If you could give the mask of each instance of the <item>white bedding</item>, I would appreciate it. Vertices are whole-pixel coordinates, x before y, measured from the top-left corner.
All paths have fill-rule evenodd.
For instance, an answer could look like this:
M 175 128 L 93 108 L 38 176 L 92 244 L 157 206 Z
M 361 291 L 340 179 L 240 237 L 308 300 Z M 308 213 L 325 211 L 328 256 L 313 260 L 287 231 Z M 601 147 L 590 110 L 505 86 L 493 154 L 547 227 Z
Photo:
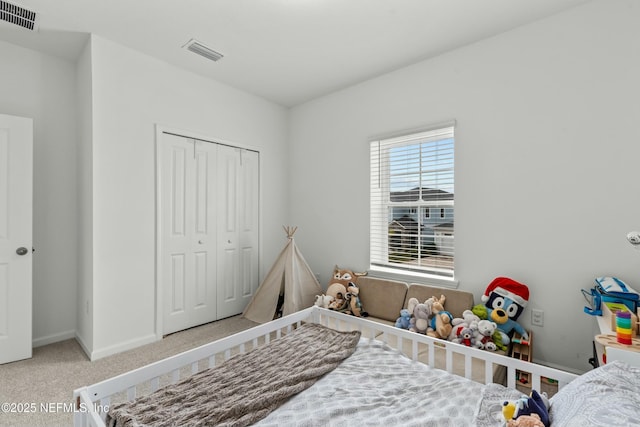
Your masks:
M 260 426 L 344 426 L 351 425 L 422 426 L 457 427 L 472 426 L 483 385 L 413 361 L 390 347 L 378 341 L 362 338 L 353 354 L 335 369 L 323 377 L 307 390 L 293 397 L 271 414 L 256 424 Z
M 502 404 L 505 400 L 515 400 L 522 396 L 521 392 L 496 384 L 484 385 L 411 360 L 398 351 L 379 341 L 362 338 L 351 356 L 305 391 L 295 396 L 255 425 L 265 427 L 294 426 L 350 426 L 373 425 L 382 426 L 503 427 Z M 550 417 L 552 426 L 572 427 L 599 426 L 640 426 L 640 368 L 631 367 L 621 362 L 613 362 L 583 375 L 564 388 L 551 399 Z
M 557 394 L 551 398 L 551 406 L 550 415 L 552 426 L 575 427 L 627 427 L 640 425 L 640 368 L 633 367 L 619 360 L 606 364 L 599 368 L 586 373 L 570 383 Z

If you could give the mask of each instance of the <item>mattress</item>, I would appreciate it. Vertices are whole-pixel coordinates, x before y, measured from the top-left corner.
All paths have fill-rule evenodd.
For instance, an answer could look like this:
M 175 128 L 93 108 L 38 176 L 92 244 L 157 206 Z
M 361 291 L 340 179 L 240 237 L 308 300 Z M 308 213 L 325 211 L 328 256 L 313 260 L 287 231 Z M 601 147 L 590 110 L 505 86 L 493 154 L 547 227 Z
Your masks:
M 484 386 L 468 379 L 413 361 L 398 351 L 377 340 L 361 338 L 355 352 L 332 371 L 324 376 L 304 392 L 294 396 L 276 410 L 255 425 L 265 427 L 288 426 L 335 426 L 358 425 L 383 425 L 461 427 L 473 425 Z

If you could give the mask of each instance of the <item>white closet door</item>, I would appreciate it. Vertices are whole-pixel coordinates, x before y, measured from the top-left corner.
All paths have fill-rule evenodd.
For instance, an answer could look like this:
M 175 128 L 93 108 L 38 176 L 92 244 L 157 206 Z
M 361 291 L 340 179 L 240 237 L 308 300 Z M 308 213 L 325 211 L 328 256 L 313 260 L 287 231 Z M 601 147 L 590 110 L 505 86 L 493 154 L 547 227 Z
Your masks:
M 216 181 L 216 144 L 206 143 L 164 133 L 161 151 L 161 213 L 162 281 L 164 312 L 163 334 L 171 333 L 218 319 L 216 304 L 217 293 L 216 286 Z
M 218 298 L 217 305 L 219 318 L 228 317 L 242 312 L 251 299 L 258 286 L 258 243 L 259 153 L 221 145 L 218 152 L 218 226 Z
M 0 114 L 0 364 L 32 357 L 32 206 L 33 184 L 33 123 L 31 119 Z

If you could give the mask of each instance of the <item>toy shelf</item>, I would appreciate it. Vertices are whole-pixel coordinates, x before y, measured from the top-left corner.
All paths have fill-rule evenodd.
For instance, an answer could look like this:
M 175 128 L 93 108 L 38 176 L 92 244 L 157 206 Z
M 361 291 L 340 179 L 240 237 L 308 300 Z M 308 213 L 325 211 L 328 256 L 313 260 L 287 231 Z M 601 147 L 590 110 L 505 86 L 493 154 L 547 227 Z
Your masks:
M 511 340 L 511 346 L 509 352 L 509 356 L 523 361 L 532 362 L 532 332 L 527 330 L 528 336 L 528 340 L 524 340 L 521 335 L 516 332 Z M 518 370 L 516 373 L 516 381 L 521 385 L 525 387 L 530 387 L 530 373 L 525 372 Z

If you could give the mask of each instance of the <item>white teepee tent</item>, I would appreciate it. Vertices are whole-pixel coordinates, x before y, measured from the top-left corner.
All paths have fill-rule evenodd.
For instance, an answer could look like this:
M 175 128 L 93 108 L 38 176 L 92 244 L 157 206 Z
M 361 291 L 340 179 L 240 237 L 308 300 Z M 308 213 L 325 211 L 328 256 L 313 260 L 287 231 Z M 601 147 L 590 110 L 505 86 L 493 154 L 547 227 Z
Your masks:
M 287 315 L 308 307 L 312 306 L 316 295 L 322 294 L 322 288 L 294 242 L 293 236 L 298 227 L 284 227 L 288 238 L 288 242 L 243 312 L 243 317 L 258 323 L 264 323 L 272 320 L 280 315 Z

